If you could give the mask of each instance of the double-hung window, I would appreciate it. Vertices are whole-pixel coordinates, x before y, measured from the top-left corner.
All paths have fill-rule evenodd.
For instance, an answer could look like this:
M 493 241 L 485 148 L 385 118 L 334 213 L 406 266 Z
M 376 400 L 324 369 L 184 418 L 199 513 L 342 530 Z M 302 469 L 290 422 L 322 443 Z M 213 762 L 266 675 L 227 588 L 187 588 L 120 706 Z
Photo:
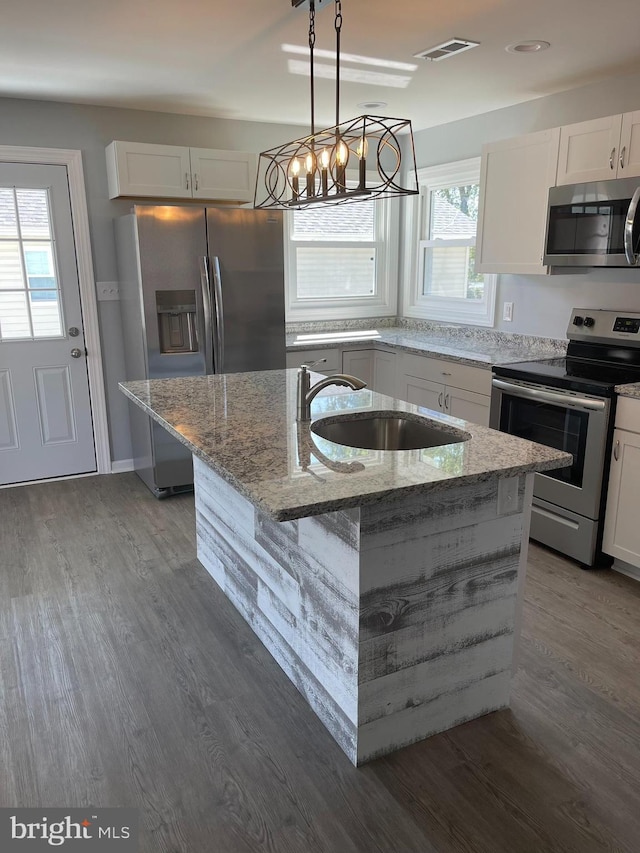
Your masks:
M 334 206 L 313 205 L 288 212 L 286 216 L 287 240 L 287 320 L 299 320 L 381 316 L 396 313 L 396 294 L 394 266 L 397 262 L 397 208 L 392 200 L 365 201 Z
M 419 170 L 418 177 L 421 192 L 418 203 L 414 208 L 414 222 L 411 230 L 413 247 L 407 247 L 413 258 L 407 284 L 405 313 L 409 316 L 479 325 L 493 325 L 494 317 L 496 276 L 475 273 L 475 250 L 478 212 L 480 159 L 470 160 Z

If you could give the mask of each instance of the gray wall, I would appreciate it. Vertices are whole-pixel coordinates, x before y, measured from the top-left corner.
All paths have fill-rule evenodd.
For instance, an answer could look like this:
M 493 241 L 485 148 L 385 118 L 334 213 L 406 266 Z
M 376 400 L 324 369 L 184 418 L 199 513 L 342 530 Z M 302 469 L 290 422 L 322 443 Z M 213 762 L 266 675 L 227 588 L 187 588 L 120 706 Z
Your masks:
M 482 144 L 567 124 L 640 109 L 640 74 L 634 74 L 560 93 L 416 133 L 414 139 L 418 168 L 479 156 Z M 571 307 L 625 309 L 640 312 L 640 271 L 616 270 L 602 272 L 591 270 L 581 275 L 525 276 L 504 275 L 499 277 L 496 304 L 496 328 L 510 332 L 564 338 Z M 514 322 L 505 322 L 501 319 L 503 301 L 514 302 Z
M 111 201 L 108 197 L 105 158 L 105 146 L 114 139 L 258 152 L 304 134 L 305 128 L 272 124 L 246 122 L 42 101 L 0 98 L 0 145 L 81 149 L 83 158 L 95 276 L 96 281 L 114 281 L 118 279 L 113 232 L 113 218 L 129 211 L 132 201 Z M 99 302 L 99 316 L 107 397 L 112 460 L 125 460 L 131 457 L 127 403 L 116 384 L 124 378 L 123 350 L 118 301 Z

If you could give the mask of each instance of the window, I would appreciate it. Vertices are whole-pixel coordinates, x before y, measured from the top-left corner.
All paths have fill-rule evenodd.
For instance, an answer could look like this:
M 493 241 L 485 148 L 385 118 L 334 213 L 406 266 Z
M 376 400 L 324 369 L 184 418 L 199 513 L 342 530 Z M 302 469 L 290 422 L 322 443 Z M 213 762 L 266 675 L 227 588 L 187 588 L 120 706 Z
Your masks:
M 4 188 L 0 189 L 0 340 L 27 340 L 62 336 L 60 296 L 56 271 L 48 191 L 41 189 Z
M 396 293 L 389 281 L 395 281 L 395 276 L 389 274 L 391 265 L 397 262 L 395 231 L 397 227 L 397 207 L 394 200 L 368 200 L 333 207 L 311 206 L 290 212 L 286 215 L 287 241 L 287 284 L 288 298 L 287 319 L 322 319 L 376 316 L 396 313 Z
M 496 277 L 474 273 L 475 249 L 478 213 L 480 158 L 419 170 L 418 175 L 421 191 L 419 203 L 414 209 L 413 228 L 408 228 L 414 246 L 406 246 L 416 260 L 410 267 L 407 285 L 405 315 L 430 319 L 493 326 Z

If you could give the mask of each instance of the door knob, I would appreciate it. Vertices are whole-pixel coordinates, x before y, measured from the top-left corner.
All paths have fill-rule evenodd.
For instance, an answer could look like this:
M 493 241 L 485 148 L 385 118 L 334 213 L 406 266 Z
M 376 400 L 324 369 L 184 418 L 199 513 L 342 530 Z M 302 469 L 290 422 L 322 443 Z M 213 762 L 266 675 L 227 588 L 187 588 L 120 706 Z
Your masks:
M 82 350 L 76 347 L 71 349 L 71 356 L 76 359 L 81 358 L 82 354 Z
M 72 337 L 76 337 L 79 335 L 79 331 L 78 327 L 73 326 L 68 329 L 68 334 Z

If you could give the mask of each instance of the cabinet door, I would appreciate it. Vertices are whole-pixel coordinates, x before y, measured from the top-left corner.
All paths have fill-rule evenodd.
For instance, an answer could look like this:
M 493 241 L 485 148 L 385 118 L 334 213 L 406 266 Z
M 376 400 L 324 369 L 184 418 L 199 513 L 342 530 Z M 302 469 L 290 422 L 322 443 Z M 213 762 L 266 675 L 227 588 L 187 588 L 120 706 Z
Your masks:
M 396 397 L 398 392 L 396 377 L 396 354 L 392 352 L 376 350 L 374 353 L 374 368 L 373 387 L 375 391 L 392 397 Z
M 472 423 L 489 426 L 490 397 L 480 394 L 447 386 L 445 390 L 444 401 L 444 411 L 451 416 L 463 419 Z
M 548 130 L 483 146 L 481 171 L 478 228 L 476 246 L 476 271 L 483 273 L 511 273 L 518 274 L 545 273 L 549 270 L 542 262 L 546 226 L 548 189 L 555 184 L 560 128 Z
M 640 528 L 638 524 L 638 512 L 637 491 L 640 480 L 640 434 L 628 432 L 617 428 L 614 432 L 614 455 L 612 459 L 604 529 L 603 551 L 634 566 L 640 567 Z
M 640 176 L 640 111 L 623 114 L 622 121 L 622 128 L 620 142 L 620 148 L 618 160 L 618 177 L 635 177 Z
M 557 185 L 587 182 L 616 178 L 617 172 L 622 115 L 615 115 L 562 127 L 560 131 L 560 144 L 557 177 Z
M 402 384 L 402 388 L 403 392 L 402 397 L 405 401 L 421 407 L 437 411 L 443 411 L 445 386 L 430 380 L 421 379 L 409 376 L 404 376 Z
M 175 198 L 183 198 L 191 197 L 191 173 L 189 149 L 186 147 L 115 141 L 106 148 L 109 197 L 116 198 L 121 196 Z
M 374 350 L 344 350 L 342 357 L 342 372 L 357 377 L 366 383 L 368 388 L 375 390 L 379 390 L 375 387 L 374 380 Z
M 190 148 L 191 171 L 193 184 L 193 198 L 220 200 L 230 200 L 246 202 L 253 200 L 256 171 L 256 155 L 249 153 L 210 149 Z

